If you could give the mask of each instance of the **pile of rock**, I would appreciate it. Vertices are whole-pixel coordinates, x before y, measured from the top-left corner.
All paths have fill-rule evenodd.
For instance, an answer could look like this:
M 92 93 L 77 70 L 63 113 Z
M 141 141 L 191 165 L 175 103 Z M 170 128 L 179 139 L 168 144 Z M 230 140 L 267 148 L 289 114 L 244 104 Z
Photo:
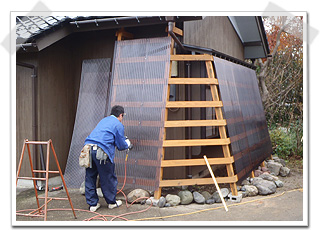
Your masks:
M 266 167 L 260 167 L 254 171 L 255 178 L 248 178 L 242 182 L 240 190 L 242 194 L 242 197 L 260 195 L 266 195 L 275 193 L 277 188 L 284 186 L 283 182 L 277 177 L 280 176 L 285 177 L 289 175 L 290 169 L 286 165 L 284 160 L 277 157 L 273 157 L 273 160 L 269 160 L 265 163 Z
M 142 202 L 142 204 L 153 205 L 161 208 L 164 207 L 170 207 L 180 205 L 187 205 L 193 203 L 193 202 L 199 204 L 207 204 L 220 203 L 222 202 L 218 193 L 219 192 L 213 192 L 215 193 L 211 194 L 207 191 L 199 192 L 196 191 L 192 192 L 188 190 L 181 190 L 177 195 L 171 194 L 169 194 L 164 197 L 163 196 L 158 200 L 153 197 L 151 197 L 144 202 Z M 221 191 L 223 197 L 227 200 L 230 193 L 230 190 L 227 188 L 222 188 Z M 128 198 L 129 200 L 130 193 L 128 194 Z
M 278 176 L 285 177 L 289 175 L 290 169 L 286 165 L 284 160 L 277 157 L 273 157 L 273 160 L 269 160 L 263 164 L 267 167 L 259 167 L 254 172 L 255 177 L 253 178 L 248 177 L 246 180 L 242 181 L 241 186 L 238 186 L 239 195 L 241 199 L 244 197 L 249 197 L 259 195 L 266 195 L 275 193 L 277 188 L 283 187 L 283 183 Z M 198 192 L 196 191 L 190 191 L 185 189 L 180 190 L 177 195 L 169 194 L 164 197 L 160 197 L 160 199 L 156 199 L 150 195 L 150 192 L 142 189 L 136 189 L 130 192 L 127 196 L 128 203 L 135 201 L 138 203 L 156 206 L 161 208 L 164 207 L 170 207 L 180 205 L 187 205 L 192 203 L 203 204 L 223 203 L 217 191 L 211 194 L 207 191 Z M 228 188 L 220 188 L 221 192 L 224 199 L 226 200 L 230 199 L 232 201 L 233 196 Z M 84 182 L 80 189 L 80 193 L 84 194 Z M 100 187 L 97 190 L 99 196 L 103 197 Z M 138 199 L 146 197 L 149 199 Z

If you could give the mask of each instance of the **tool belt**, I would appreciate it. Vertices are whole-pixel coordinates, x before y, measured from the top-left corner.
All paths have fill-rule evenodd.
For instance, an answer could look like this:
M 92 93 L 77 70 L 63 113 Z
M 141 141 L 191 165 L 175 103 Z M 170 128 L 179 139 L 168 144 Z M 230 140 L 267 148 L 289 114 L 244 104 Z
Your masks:
M 108 159 L 108 155 L 100 148 L 95 144 L 87 144 L 82 148 L 81 153 L 79 157 L 79 163 L 80 167 L 86 167 L 84 168 L 92 167 L 92 152 L 95 151 L 96 151 L 96 159 L 99 160 L 100 160 L 100 165 L 103 161 L 105 165 Z
M 86 145 L 82 148 L 79 158 L 79 163 L 80 167 L 84 167 L 86 168 L 91 167 L 91 158 L 90 154 L 91 155 L 90 151 L 91 147 L 90 145 Z
M 108 155 L 100 148 L 97 149 L 96 158 L 98 160 L 100 160 L 100 165 L 102 162 L 103 160 L 105 165 L 108 158 Z

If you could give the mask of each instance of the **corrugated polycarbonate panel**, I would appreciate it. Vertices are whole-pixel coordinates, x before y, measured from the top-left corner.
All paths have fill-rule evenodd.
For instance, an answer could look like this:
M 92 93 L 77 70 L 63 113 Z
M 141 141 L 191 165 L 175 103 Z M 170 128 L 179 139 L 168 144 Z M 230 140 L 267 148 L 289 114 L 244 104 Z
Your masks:
M 100 59 L 84 60 L 82 64 L 82 69 L 80 86 L 77 110 L 73 133 L 66 167 L 64 176 L 67 186 L 71 188 L 79 188 L 85 177 L 85 169 L 79 166 L 79 156 L 85 140 L 98 123 L 104 116 L 106 111 L 110 70 L 111 58 L 106 59 Z
M 221 59 L 214 57 L 214 63 L 216 72 L 216 76 L 219 82 L 219 86 L 221 98 L 223 105 L 224 116 L 227 121 L 227 126 L 228 132 L 231 142 L 231 148 L 235 161 L 235 169 L 239 180 L 243 179 L 265 159 L 272 154 L 272 147 L 269 135 L 263 107 L 260 95 L 255 71 L 246 67 Z
M 125 133 L 134 145 L 134 147 L 129 153 L 127 167 L 126 187 L 154 190 L 158 188 L 162 149 L 164 120 L 170 62 L 170 49 L 171 39 L 167 37 L 161 38 L 141 39 L 122 41 L 116 42 L 114 57 L 112 76 L 112 91 L 110 96 L 109 113 L 113 105 L 122 105 L 125 109 L 126 115 L 123 120 L 125 128 Z M 116 151 L 115 157 L 116 167 L 116 172 L 120 187 L 124 181 L 125 161 L 126 151 Z

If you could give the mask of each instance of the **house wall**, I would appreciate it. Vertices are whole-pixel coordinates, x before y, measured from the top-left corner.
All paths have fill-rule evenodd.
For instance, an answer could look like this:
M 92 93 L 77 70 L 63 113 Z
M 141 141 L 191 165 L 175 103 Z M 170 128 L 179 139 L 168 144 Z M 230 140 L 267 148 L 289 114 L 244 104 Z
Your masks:
M 74 33 L 49 46 L 38 53 L 27 53 L 17 54 L 17 61 L 38 64 L 38 130 L 39 140 L 45 140 L 52 139 L 59 161 L 62 171 L 64 171 L 66 165 L 73 129 L 77 106 L 78 95 L 81 76 L 81 69 L 82 61 L 86 59 L 105 58 L 113 58 L 114 43 L 116 39 L 115 34 L 116 30 L 106 30 L 104 31 L 92 31 L 80 33 Z M 184 43 L 189 44 L 212 48 L 243 60 L 243 49 L 241 43 L 227 17 L 207 17 L 203 21 L 187 22 L 184 25 Z M 32 122 L 31 107 L 31 70 L 17 66 L 17 142 L 16 146 L 17 158 L 17 166 L 19 160 L 23 142 L 25 138 L 31 139 Z M 127 28 L 127 31 L 133 33 L 136 38 L 160 36 L 166 36 L 165 25 L 158 26 Z M 178 168 L 169 168 L 164 170 L 164 179 L 180 178 L 184 178 L 186 174 L 186 170 L 183 166 Z M 185 159 L 185 148 L 169 148 L 166 151 L 165 159 Z M 185 139 L 185 129 L 177 129 L 167 133 L 167 139 Z M 168 116 L 168 120 L 181 120 L 185 118 L 185 110 L 181 109 L 177 111 L 169 111 Z M 21 175 L 30 176 L 30 168 L 28 168 L 29 163 L 25 160 L 22 167 Z M 179 86 L 178 96 L 180 100 L 184 100 L 185 91 L 183 87 Z M 50 170 L 56 170 L 55 161 L 50 159 Z M 180 67 L 182 75 L 184 74 L 183 67 Z M 193 94 L 197 93 L 196 89 Z
M 104 58 L 112 58 L 115 38 L 114 33 L 96 32 L 73 34 L 57 42 L 37 53 L 17 54 L 17 61 L 37 64 L 38 68 L 38 132 L 39 140 L 45 140 L 52 139 L 53 143 L 62 171 L 64 172 L 67 160 L 73 129 L 76 112 L 78 95 L 81 76 L 82 61 L 85 59 Z M 32 119 L 31 102 L 32 98 L 31 93 L 31 70 L 18 66 L 16 75 L 17 83 L 17 114 L 16 145 L 17 167 L 20 157 L 24 138 L 32 139 Z M 20 175 L 31 176 L 28 160 L 25 156 Z M 57 170 L 54 159 L 50 157 L 50 170 Z M 45 147 L 43 152 L 46 153 Z
M 24 139 L 32 139 L 32 79 L 31 77 L 32 71 L 31 69 L 17 65 L 16 68 L 16 122 L 16 165 L 18 166 L 21 154 Z M 33 65 L 37 66 L 37 53 L 19 55 L 19 62 L 26 62 Z M 30 176 L 31 174 L 28 157 L 27 151 L 25 151 L 25 155 L 22 163 L 24 167 L 21 167 L 20 176 L 26 175 Z
M 109 30 L 105 31 L 96 31 L 81 33 L 74 33 L 44 49 L 38 53 L 27 53 L 17 54 L 17 61 L 37 64 L 38 68 L 38 132 L 39 140 L 45 140 L 52 139 L 53 143 L 62 171 L 64 172 L 68 156 L 76 113 L 78 96 L 81 77 L 82 61 L 86 59 L 107 58 L 113 58 L 115 39 L 115 30 Z M 31 70 L 18 66 L 17 71 L 17 137 L 17 167 L 19 162 L 23 141 L 26 137 L 31 140 L 32 131 L 31 97 Z M 165 35 L 165 26 L 149 29 L 146 37 L 158 36 Z M 184 158 L 184 150 L 176 150 L 170 149 L 167 155 L 167 159 Z M 31 175 L 28 159 L 26 157 L 22 166 L 21 175 L 27 176 Z M 146 33 L 146 29 L 138 28 L 135 30 L 131 27 L 130 32 L 134 33 L 136 38 L 141 38 Z M 169 112 L 169 119 L 183 119 L 184 113 L 182 110 L 177 112 Z M 179 169 L 170 169 L 163 174 L 168 176 L 173 175 L 178 171 L 184 176 L 184 172 Z M 168 138 L 172 138 L 172 136 L 183 136 L 184 132 L 180 130 L 168 134 Z M 50 170 L 57 170 L 54 159 L 50 159 Z M 43 152 L 46 153 L 45 147 Z M 183 91 L 179 91 L 183 95 Z
M 184 43 L 192 45 L 204 47 L 213 49 L 224 53 L 244 61 L 244 51 L 243 46 L 238 36 L 229 20 L 227 16 L 210 16 L 203 19 L 204 20 L 193 21 L 189 21 L 184 23 Z

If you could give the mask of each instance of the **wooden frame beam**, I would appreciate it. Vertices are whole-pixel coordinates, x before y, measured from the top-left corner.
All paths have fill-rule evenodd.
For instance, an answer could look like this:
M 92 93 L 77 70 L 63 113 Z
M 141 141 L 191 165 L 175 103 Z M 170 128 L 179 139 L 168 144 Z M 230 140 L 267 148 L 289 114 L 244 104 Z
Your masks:
M 225 126 L 226 124 L 226 120 L 222 119 L 224 120 L 181 120 L 165 121 L 164 126 L 165 128 L 174 127 L 192 127 L 211 126 Z
M 198 55 L 171 55 L 171 59 L 169 60 L 174 61 L 213 61 L 213 56 L 208 54 L 202 54 Z
M 166 105 L 166 108 L 203 108 L 208 107 L 206 108 L 218 107 L 222 107 L 223 105 L 224 104 L 220 101 L 168 101 Z
M 161 164 L 161 167 L 173 167 L 192 166 L 197 166 L 206 165 L 206 163 L 204 159 L 185 159 L 181 160 L 163 160 Z M 208 158 L 210 165 L 233 164 L 232 163 L 234 162 L 234 158 L 232 157 L 228 157 L 230 158 Z
M 163 143 L 163 147 L 176 147 L 193 146 L 211 146 L 222 145 L 226 145 L 230 144 L 230 138 L 226 138 L 224 139 L 200 139 L 182 140 L 164 140 Z
M 195 185 L 200 185 L 213 184 L 212 178 L 211 177 L 209 178 L 204 178 L 186 179 L 168 180 L 161 180 L 159 184 L 160 187 L 169 187 L 176 186 Z M 233 176 L 229 177 L 216 177 L 217 183 L 236 183 L 238 180 L 237 174 Z
M 218 84 L 218 80 L 217 79 L 203 78 L 169 78 L 168 83 L 169 84 L 216 84 L 216 85 Z

